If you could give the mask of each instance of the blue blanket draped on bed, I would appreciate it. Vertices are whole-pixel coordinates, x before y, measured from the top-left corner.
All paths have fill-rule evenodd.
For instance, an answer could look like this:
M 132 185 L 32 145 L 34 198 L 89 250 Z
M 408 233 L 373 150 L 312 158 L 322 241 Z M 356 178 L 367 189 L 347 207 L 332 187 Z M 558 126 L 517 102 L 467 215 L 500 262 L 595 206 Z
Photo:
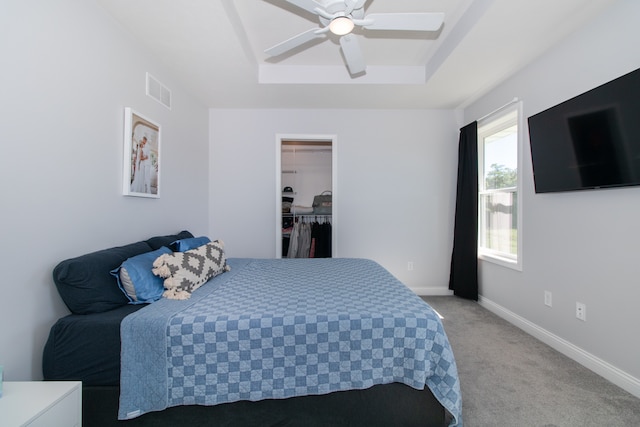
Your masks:
M 428 386 L 434 395 L 454 417 L 452 425 L 461 425 L 461 396 L 456 364 L 446 335 L 440 320 L 430 307 L 386 270 L 370 259 L 228 259 L 231 271 L 214 278 L 193 293 L 191 299 L 182 301 L 162 299 L 126 317 L 121 324 L 122 356 L 119 419 L 127 419 L 176 405 L 211 405 L 236 401 L 288 397 L 370 387 L 377 384 L 400 382 L 418 389 Z

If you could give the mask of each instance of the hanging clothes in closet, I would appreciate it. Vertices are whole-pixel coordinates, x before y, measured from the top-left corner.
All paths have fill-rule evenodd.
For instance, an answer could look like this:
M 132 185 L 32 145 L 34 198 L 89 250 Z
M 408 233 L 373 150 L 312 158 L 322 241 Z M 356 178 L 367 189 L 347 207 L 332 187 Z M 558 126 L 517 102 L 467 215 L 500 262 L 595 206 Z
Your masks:
M 294 222 L 289 241 L 287 253 L 288 258 L 331 258 L 331 225 L 327 217 L 323 218 L 320 223 L 317 218 L 313 223 L 306 222 L 304 217 L 298 219 Z
M 316 220 L 312 225 L 312 231 L 311 235 L 312 245 L 310 258 L 332 258 L 332 226 L 330 221 L 327 219 L 320 223 Z

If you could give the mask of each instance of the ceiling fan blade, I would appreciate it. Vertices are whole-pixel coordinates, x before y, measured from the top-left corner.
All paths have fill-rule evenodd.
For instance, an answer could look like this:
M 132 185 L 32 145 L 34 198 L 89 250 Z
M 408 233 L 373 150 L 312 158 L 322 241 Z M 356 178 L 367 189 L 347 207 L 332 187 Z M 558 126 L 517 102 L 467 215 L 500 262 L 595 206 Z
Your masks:
M 356 36 L 352 34 L 348 34 L 340 37 L 340 43 L 347 66 L 351 75 L 359 74 L 366 70 L 366 64 Z
M 318 13 L 314 10 L 317 8 L 324 10 L 324 5 L 314 0 L 286 0 L 287 2 L 307 11 L 314 14 Z
M 366 16 L 362 24 L 354 21 L 357 24 L 361 25 L 365 28 L 371 30 L 390 30 L 413 31 L 436 31 L 442 26 L 444 19 L 444 13 L 374 13 Z
M 366 0 L 345 0 L 345 5 L 347 6 L 345 10 L 345 15 L 349 15 L 354 11 L 352 10 L 357 10 L 363 8 L 365 3 L 366 3 Z
M 272 56 L 277 56 L 282 54 L 288 51 L 304 44 L 316 38 L 325 37 L 325 32 L 319 32 L 320 29 L 314 28 L 297 35 L 280 43 L 269 48 L 264 51 L 267 55 Z

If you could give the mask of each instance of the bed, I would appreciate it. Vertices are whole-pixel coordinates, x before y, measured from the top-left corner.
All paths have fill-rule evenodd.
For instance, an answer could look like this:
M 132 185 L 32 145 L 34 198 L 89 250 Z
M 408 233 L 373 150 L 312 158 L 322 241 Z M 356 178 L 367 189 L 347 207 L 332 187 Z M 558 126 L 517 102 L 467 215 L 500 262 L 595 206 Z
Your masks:
M 46 380 L 83 380 L 83 418 L 85 426 L 232 425 L 461 425 L 461 397 L 455 361 L 440 320 L 431 308 L 376 262 L 358 259 L 229 259 L 225 260 L 231 270 L 209 280 L 184 301 L 162 298 L 150 304 L 124 304 L 94 313 L 72 314 L 58 320 L 51 330 L 44 352 L 43 371 Z M 177 236 L 163 236 L 170 241 Z

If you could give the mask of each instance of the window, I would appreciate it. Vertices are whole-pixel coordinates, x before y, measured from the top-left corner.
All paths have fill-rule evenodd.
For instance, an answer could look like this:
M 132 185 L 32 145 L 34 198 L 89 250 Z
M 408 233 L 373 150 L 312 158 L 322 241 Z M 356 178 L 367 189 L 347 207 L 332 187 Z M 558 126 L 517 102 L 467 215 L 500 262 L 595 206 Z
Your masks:
M 478 253 L 480 258 L 520 270 L 521 266 L 521 198 L 521 128 L 520 124 L 521 110 L 521 102 L 510 106 L 482 120 L 478 127 L 479 192 L 478 227 Z

